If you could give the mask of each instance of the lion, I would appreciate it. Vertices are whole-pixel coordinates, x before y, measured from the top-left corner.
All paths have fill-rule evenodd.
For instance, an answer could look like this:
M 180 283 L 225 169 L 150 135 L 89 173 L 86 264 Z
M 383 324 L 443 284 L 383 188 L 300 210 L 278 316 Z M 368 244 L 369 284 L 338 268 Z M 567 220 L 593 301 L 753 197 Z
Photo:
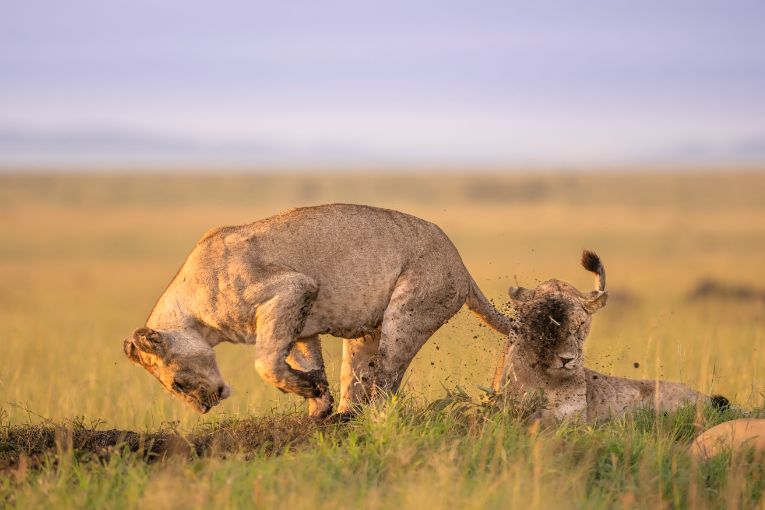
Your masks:
M 466 268 L 455 246 L 438 226 L 413 216 L 392 210 L 352 204 L 334 204 L 294 209 L 250 224 L 212 229 L 201 238 L 152 310 L 145 324 L 123 341 L 126 356 L 152 373 L 166 390 L 205 413 L 231 394 L 218 368 L 213 349 L 220 341 L 255 345 L 255 369 L 264 380 L 283 391 L 307 398 L 309 415 L 320 419 L 331 414 L 334 402 L 327 382 L 319 336 L 326 333 L 344 339 L 338 413 L 348 413 L 375 395 L 396 392 L 413 357 L 436 330 L 465 305 L 496 330 L 507 335 L 512 321 L 488 302 Z
M 761 459 L 765 458 L 765 419 L 749 418 L 742 418 L 721 423 L 703 432 L 696 437 L 689 448 L 689 452 L 692 456 L 702 459 L 708 459 L 725 452 L 753 450 Z
M 542 419 L 584 419 L 590 422 L 605 420 L 646 406 L 660 412 L 673 410 L 684 404 L 710 401 L 721 408 L 727 405 L 727 399 L 720 396 L 708 397 L 680 383 L 660 380 L 637 380 L 601 374 L 584 366 L 583 345 L 589 333 L 593 315 L 607 304 L 606 278 L 604 267 L 596 253 L 585 250 L 582 255 L 582 266 L 597 276 L 595 290 L 584 293 L 567 283 L 553 278 L 532 289 L 512 286 L 509 290 L 511 303 L 517 312 L 517 320 L 512 324 L 506 346 L 500 357 L 493 381 L 493 390 L 519 394 L 542 391 L 548 404 L 541 412 Z

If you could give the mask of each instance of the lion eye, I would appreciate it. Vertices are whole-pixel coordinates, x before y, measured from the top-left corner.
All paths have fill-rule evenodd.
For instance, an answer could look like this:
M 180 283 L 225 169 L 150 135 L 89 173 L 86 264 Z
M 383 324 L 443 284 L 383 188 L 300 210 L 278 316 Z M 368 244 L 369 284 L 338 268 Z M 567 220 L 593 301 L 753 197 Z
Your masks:
M 172 386 L 173 389 L 181 393 L 185 393 L 190 389 L 190 385 L 187 383 L 174 379 Z

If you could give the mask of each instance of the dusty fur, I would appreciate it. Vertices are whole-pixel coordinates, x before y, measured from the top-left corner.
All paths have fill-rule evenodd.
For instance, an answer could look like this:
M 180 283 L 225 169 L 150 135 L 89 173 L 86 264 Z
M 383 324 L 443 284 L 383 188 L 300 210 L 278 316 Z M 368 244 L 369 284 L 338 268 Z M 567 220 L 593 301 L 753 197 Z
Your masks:
M 537 339 L 534 345 L 542 359 L 549 358 L 552 351 L 566 338 L 571 304 L 564 300 L 554 297 L 549 299 L 532 301 L 528 306 L 519 306 L 523 311 L 524 321 L 518 325 L 520 329 L 526 336 L 533 336 Z
M 155 375 L 165 389 L 205 412 L 230 394 L 218 370 L 212 347 L 223 341 L 255 345 L 255 367 L 263 379 L 281 390 L 308 398 L 310 415 L 320 417 L 330 414 L 333 404 L 322 359 L 319 335 L 328 333 L 344 340 L 339 411 L 346 412 L 379 392 L 397 391 L 407 367 L 424 342 L 465 304 L 498 331 L 508 334 L 511 322 L 486 299 L 465 267 L 454 245 L 436 225 L 401 212 L 358 205 L 336 204 L 296 209 L 251 224 L 214 229 L 202 237 L 153 309 L 145 325 L 124 341 L 125 355 Z
M 567 283 L 554 279 L 546 281 L 534 289 L 511 288 L 509 294 L 518 314 L 517 323 L 508 337 L 508 342 L 496 370 L 493 385 L 495 390 L 522 393 L 542 391 L 547 397 L 547 405 L 542 417 L 557 419 L 570 418 L 584 418 L 590 421 L 602 420 L 642 407 L 651 407 L 659 411 L 673 410 L 686 403 L 706 401 L 711 399 L 679 383 L 665 381 L 637 380 L 610 376 L 585 368 L 583 361 L 583 346 L 590 329 L 593 314 L 606 304 L 605 270 L 598 256 L 589 250 L 582 253 L 582 265 L 589 271 L 596 273 L 596 290 L 585 294 Z M 721 406 L 725 398 L 717 396 L 712 402 Z

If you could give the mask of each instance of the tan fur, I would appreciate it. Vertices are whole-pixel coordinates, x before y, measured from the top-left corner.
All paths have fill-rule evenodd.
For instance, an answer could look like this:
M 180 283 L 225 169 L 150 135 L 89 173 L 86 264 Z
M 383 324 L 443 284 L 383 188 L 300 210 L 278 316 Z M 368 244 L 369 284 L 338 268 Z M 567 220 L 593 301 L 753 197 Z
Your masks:
M 325 416 L 333 409 L 317 335 L 326 333 L 345 338 L 339 411 L 346 412 L 378 391 L 396 391 L 409 364 L 424 342 L 465 304 L 498 330 L 507 334 L 510 322 L 485 299 L 466 269 L 454 245 L 436 225 L 396 211 L 356 205 L 336 204 L 298 209 L 246 225 L 213 229 L 201 239 L 152 311 L 144 329 L 156 336 L 161 349 L 153 349 L 135 335 L 124 342 L 127 355 L 155 375 L 167 390 L 191 402 L 204 412 L 228 394 L 218 371 L 212 349 L 220 341 L 255 344 L 255 366 L 261 377 L 283 391 L 309 398 L 309 412 L 315 416 Z M 183 373 L 194 380 L 193 391 L 180 392 L 173 388 L 174 377 Z
M 652 407 L 659 411 L 673 410 L 685 403 L 709 399 L 682 384 L 664 381 L 645 381 L 609 376 L 584 368 L 583 347 L 589 332 L 593 314 L 606 304 L 605 270 L 597 259 L 597 267 L 583 257 L 583 264 L 598 275 L 595 292 L 583 293 L 567 283 L 554 279 L 549 280 L 532 289 L 510 288 L 510 298 L 517 311 L 517 322 L 513 325 L 494 377 L 493 386 L 495 390 L 517 393 L 543 391 L 548 402 L 542 413 L 543 418 L 561 419 L 565 418 L 595 421 L 606 419 L 642 407 Z
M 751 448 L 762 457 L 765 453 L 765 419 L 738 419 L 719 424 L 701 433 L 692 443 L 689 451 L 691 455 L 704 459 L 710 458 L 724 452 Z
M 643 408 L 653 409 L 658 412 L 673 411 L 686 404 L 707 402 L 710 398 L 681 383 L 661 380 L 637 380 L 607 375 L 585 368 L 587 395 L 587 420 L 592 421 L 598 421 L 622 415 L 628 412 Z

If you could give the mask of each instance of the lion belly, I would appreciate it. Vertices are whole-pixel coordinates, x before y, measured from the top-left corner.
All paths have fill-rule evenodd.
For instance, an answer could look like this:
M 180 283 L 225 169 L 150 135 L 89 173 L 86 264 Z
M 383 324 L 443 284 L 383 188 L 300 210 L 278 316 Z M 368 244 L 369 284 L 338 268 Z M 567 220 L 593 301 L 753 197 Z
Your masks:
M 378 328 L 382 321 L 385 310 L 389 302 L 396 281 L 395 277 L 369 283 L 356 281 L 351 285 L 344 285 L 338 288 L 325 280 L 324 285 L 320 286 L 319 294 L 312 306 L 300 337 L 306 337 L 320 333 L 328 333 L 338 337 L 347 338 L 357 338 Z

